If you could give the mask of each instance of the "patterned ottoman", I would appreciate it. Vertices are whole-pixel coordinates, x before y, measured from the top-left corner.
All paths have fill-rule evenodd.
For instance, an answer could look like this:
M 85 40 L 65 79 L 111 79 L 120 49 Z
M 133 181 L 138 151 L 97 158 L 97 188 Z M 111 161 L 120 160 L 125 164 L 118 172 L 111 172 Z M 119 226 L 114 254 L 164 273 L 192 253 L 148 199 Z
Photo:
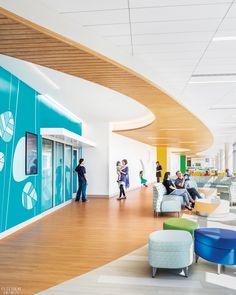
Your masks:
M 218 264 L 218 273 L 220 275 L 221 265 L 236 265 L 236 231 L 232 230 L 225 229 L 219 228 L 202 228 L 195 230 L 195 245 L 196 263 L 199 256 L 203 258 L 208 261 Z
M 158 268 L 183 269 L 186 277 L 188 277 L 188 266 L 192 264 L 193 260 L 193 240 L 191 235 L 189 232 L 180 230 L 162 230 L 160 231 L 156 231 L 150 234 L 149 238 L 148 257 L 148 261 L 152 268 L 152 277 L 154 278 L 156 274 Z
M 165 220 L 163 224 L 163 229 L 168 230 L 172 229 L 173 230 L 182 230 L 187 231 L 193 236 L 194 236 L 194 232 L 198 227 L 198 223 L 194 221 L 184 218 L 170 218 L 166 220 Z

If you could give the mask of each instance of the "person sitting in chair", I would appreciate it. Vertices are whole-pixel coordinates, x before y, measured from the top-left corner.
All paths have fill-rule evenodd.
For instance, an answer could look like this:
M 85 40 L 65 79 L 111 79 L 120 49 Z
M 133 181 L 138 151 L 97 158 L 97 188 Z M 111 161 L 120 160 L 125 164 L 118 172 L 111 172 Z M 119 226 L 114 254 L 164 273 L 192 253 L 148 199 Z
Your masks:
M 142 185 L 146 187 L 149 186 L 145 183 L 147 183 L 147 181 L 143 176 L 143 171 L 140 171 L 139 176 L 140 176 L 141 184 Z
M 177 189 L 174 183 L 171 181 L 170 176 L 170 172 L 166 172 L 164 175 L 163 185 L 165 186 L 168 195 L 174 195 L 183 197 L 184 202 L 185 204 L 185 208 L 186 208 L 191 211 L 192 209 L 191 204 L 195 205 L 194 204 L 195 202 L 190 195 L 187 190 L 183 188 L 181 189 Z
M 177 171 L 176 173 L 177 179 L 175 181 L 175 186 L 180 189 L 187 187 L 185 185 L 186 181 L 187 182 L 183 175 L 180 171 Z M 202 198 L 198 191 L 195 188 L 191 187 L 193 188 L 186 188 L 188 192 L 194 200 L 197 198 L 201 199 Z

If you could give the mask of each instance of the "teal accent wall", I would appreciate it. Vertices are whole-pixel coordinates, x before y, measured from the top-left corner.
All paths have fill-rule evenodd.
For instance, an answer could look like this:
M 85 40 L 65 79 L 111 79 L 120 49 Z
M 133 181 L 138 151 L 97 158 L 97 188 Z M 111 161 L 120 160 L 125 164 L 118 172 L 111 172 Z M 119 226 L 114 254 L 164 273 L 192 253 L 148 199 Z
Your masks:
M 181 155 L 180 158 L 180 171 L 183 173 L 185 173 L 186 169 L 186 156 L 185 155 Z
M 0 233 L 8 229 L 32 218 L 44 211 L 42 207 L 43 202 L 42 189 L 42 139 L 40 135 L 40 128 L 65 128 L 77 134 L 81 135 L 81 124 L 71 119 L 55 108 L 41 100 L 38 92 L 33 89 L 0 66 Z M 25 175 L 25 135 L 26 131 L 38 134 L 38 175 Z

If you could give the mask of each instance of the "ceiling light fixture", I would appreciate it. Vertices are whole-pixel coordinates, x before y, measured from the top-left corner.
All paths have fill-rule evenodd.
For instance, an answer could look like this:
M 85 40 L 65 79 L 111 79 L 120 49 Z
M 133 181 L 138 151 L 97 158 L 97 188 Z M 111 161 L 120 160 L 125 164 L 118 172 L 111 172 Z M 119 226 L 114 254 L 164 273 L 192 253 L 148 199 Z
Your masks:
M 147 137 L 147 139 L 154 140 L 164 139 L 167 140 L 172 140 L 175 138 L 165 137 Z
M 207 84 L 222 83 L 236 83 L 236 80 L 212 80 L 210 81 L 190 81 L 189 84 Z
M 209 108 L 209 110 L 229 110 L 236 109 L 236 105 L 234 104 L 230 104 L 232 105 L 215 105 Z
M 232 72 L 234 73 L 217 73 L 193 74 L 191 77 L 191 81 L 190 79 L 189 84 L 205 84 L 224 83 L 235 83 L 236 81 L 236 73 Z
M 220 41 L 236 41 L 236 36 L 224 36 L 220 37 L 215 37 L 211 40 L 215 42 Z
M 163 131 L 192 131 L 197 129 L 195 128 L 164 128 L 159 130 Z
M 195 141 L 181 141 L 178 143 L 183 144 L 195 144 L 197 142 Z

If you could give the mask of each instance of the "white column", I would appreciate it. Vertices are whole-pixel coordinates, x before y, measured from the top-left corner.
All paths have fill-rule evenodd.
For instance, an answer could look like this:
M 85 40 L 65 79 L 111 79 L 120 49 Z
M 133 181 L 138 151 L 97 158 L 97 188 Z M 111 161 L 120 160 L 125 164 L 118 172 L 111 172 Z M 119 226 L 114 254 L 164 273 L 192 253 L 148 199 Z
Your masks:
M 214 166 L 217 171 L 219 169 L 218 165 L 219 167 L 218 154 L 216 154 L 215 157 L 215 166 Z
M 233 145 L 230 143 L 225 143 L 225 169 L 227 169 L 227 168 L 231 171 L 229 172 L 233 172 Z
M 220 149 L 219 155 L 220 161 L 219 165 L 219 169 L 222 173 L 225 169 L 225 154 L 224 149 Z
M 217 158 L 217 170 L 220 170 L 220 152 L 218 152 L 216 156 Z

